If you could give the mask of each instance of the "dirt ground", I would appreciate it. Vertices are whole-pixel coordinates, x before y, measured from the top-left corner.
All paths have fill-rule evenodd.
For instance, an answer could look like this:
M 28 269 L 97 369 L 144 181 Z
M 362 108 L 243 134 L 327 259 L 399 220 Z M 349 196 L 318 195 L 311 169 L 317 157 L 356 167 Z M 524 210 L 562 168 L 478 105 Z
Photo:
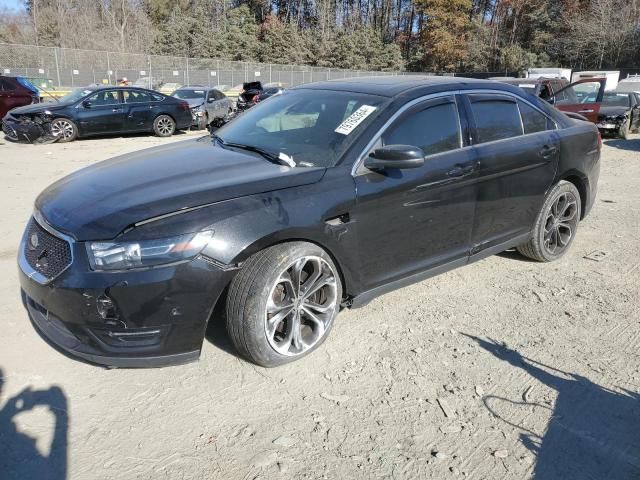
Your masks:
M 608 140 L 604 148 L 598 197 L 591 216 L 581 224 L 571 251 L 560 262 L 540 265 L 508 252 L 379 298 L 363 309 L 342 312 L 328 340 L 315 354 L 278 369 L 261 369 L 237 358 L 219 326 L 213 326 L 198 363 L 155 370 L 106 370 L 70 360 L 43 343 L 30 324 L 19 297 L 16 258 L 19 240 L 37 194 L 52 181 L 81 167 L 120 153 L 196 136 L 191 134 L 165 139 L 144 136 L 76 141 L 67 145 L 19 145 L 0 141 L 1 190 L 3 211 L 0 227 L 0 324 L 0 477 L 4 479 L 320 479 L 392 478 L 399 479 L 640 479 L 640 135 L 629 141 Z M 599 261 L 584 257 L 595 252 L 604 252 Z

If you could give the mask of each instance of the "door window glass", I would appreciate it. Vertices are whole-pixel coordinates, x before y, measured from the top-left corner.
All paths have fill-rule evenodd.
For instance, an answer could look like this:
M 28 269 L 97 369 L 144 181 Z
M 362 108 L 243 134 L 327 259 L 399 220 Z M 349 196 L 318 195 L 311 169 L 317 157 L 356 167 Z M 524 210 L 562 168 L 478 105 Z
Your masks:
M 568 86 L 556 94 L 556 98 L 555 105 L 567 104 L 588 103 L 596 102 L 599 91 L 601 86 L 600 82 L 586 82 Z
M 472 101 L 471 107 L 476 126 L 479 143 L 494 141 L 519 136 L 523 134 L 520 115 L 516 103 L 509 101 L 496 99 L 490 100 Z
M 119 103 L 118 91 L 112 91 L 107 90 L 103 91 L 100 91 L 91 96 L 87 98 L 87 101 L 91 102 L 93 106 L 108 105 L 118 104 Z
M 537 110 L 523 102 L 518 102 L 519 107 L 525 134 L 540 132 L 555 129 L 555 126 L 551 120 L 543 114 Z
M 428 155 L 439 153 L 459 148 L 461 144 L 460 125 L 456 105 L 452 102 L 429 107 L 410 114 L 401 119 L 382 135 L 383 145 L 395 145 L 400 144 L 420 147 Z
M 123 91 L 124 99 L 125 103 L 146 103 L 152 101 L 152 97 L 145 92 L 141 91 L 129 90 Z

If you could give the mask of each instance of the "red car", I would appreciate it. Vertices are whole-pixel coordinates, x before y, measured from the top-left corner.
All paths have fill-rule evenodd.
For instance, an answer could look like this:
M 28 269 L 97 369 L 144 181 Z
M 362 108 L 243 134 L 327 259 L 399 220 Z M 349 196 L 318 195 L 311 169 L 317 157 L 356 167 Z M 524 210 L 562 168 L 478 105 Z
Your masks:
M 26 80 L 20 77 L 0 76 L 0 119 L 2 119 L 8 111 L 14 108 L 39 102 L 39 96 L 37 90 Z
M 606 78 L 591 78 L 580 80 L 569 85 L 555 93 L 555 95 L 548 100 L 560 111 L 576 113 L 583 116 L 593 123 L 598 123 L 599 113 L 604 95 L 606 82 Z

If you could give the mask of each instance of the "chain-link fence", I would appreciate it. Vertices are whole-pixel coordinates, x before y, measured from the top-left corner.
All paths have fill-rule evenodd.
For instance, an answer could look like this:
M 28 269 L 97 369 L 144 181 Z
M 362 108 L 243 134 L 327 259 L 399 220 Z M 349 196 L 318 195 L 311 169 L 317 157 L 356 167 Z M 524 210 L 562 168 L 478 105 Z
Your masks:
M 43 88 L 67 89 L 92 84 L 114 84 L 124 78 L 141 86 L 156 88 L 169 84 L 173 86 L 184 85 L 220 86 L 233 87 L 247 81 L 261 81 L 265 83 L 279 83 L 288 87 L 316 81 L 374 75 L 395 75 L 399 73 L 324 68 L 296 65 L 284 65 L 211 59 L 97 51 L 0 43 L 0 73 L 22 75 L 31 79 L 36 86 Z

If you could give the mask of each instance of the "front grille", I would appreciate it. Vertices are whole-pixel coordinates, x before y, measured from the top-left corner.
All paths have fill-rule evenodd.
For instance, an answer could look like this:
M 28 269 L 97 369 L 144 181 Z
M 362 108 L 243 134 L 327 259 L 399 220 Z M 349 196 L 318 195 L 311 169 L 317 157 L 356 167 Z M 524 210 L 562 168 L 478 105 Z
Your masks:
M 68 242 L 52 234 L 39 225 L 37 221 L 32 218 L 27 228 L 24 244 L 24 254 L 28 264 L 36 271 L 48 279 L 53 279 L 61 273 L 71 264 L 72 260 L 71 248 Z

